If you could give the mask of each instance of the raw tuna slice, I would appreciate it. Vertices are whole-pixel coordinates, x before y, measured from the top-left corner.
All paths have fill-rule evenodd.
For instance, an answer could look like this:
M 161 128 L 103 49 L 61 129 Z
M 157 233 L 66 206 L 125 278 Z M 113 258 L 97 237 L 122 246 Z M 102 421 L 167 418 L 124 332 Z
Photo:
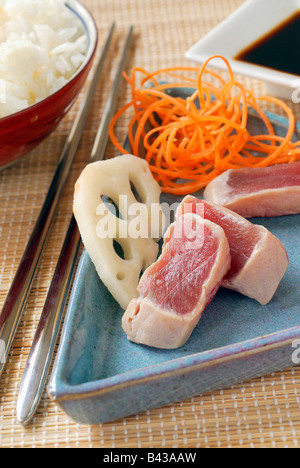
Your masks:
M 217 224 L 223 228 L 229 242 L 231 258 L 231 267 L 224 279 L 222 283 L 224 287 L 238 291 L 244 295 L 254 299 L 264 305 L 268 303 L 274 295 L 285 273 L 289 263 L 288 256 L 285 248 L 281 242 L 263 226 L 255 225 L 239 215 L 225 208 L 191 196 L 187 196 L 182 202 L 177 211 L 176 217 L 180 217 L 184 213 L 193 212 Z
M 129 339 L 135 342 L 159 348 L 170 349 L 177 348 L 185 344 L 199 320 L 205 308 L 213 298 L 230 266 L 230 259 L 229 246 L 223 229 L 208 220 L 204 220 L 197 215 L 190 213 L 179 218 L 169 229 L 166 234 L 162 253 L 158 260 L 145 271 L 140 281 L 138 290 L 140 297 L 131 301 L 122 319 L 122 326 Z
M 207 187 L 204 194 L 204 199 L 226 207 L 247 218 L 254 217 L 272 217 L 286 215 L 296 214 L 300 213 L 300 162 L 296 162 L 289 164 L 279 164 L 274 166 L 263 168 L 246 168 L 235 170 L 229 170 L 212 181 Z

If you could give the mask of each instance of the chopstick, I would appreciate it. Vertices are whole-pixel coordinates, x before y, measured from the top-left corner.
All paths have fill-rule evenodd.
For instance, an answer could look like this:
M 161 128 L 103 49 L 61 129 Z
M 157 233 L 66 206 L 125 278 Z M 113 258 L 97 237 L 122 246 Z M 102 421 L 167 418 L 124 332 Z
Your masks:
M 21 383 L 17 403 L 17 420 L 23 424 L 29 423 L 35 413 L 40 401 L 48 374 L 52 356 L 57 339 L 70 286 L 81 244 L 81 237 L 73 215 L 70 224 L 47 297 L 30 351 Z M 102 116 L 89 161 L 90 163 L 104 159 L 105 152 L 108 140 L 108 129 L 116 104 L 123 70 L 127 60 L 132 38 L 133 28 L 131 25 L 128 33 L 121 60 Z
M 45 244 L 46 238 L 50 229 L 59 200 L 80 142 L 91 106 L 93 98 L 103 67 L 111 40 L 115 25 L 112 23 L 105 46 L 97 65 L 85 99 L 81 106 L 64 147 L 62 153 L 58 166 L 50 186 L 47 196 L 24 253 L 2 309 L 0 316 L 0 376 L 2 372 L 5 364 L 18 326 L 31 288 L 38 263 Z

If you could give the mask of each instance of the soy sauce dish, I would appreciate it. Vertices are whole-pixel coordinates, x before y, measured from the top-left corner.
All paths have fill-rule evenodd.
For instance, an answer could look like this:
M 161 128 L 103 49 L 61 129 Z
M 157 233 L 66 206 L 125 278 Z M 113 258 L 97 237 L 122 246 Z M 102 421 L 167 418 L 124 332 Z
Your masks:
M 299 46 L 300 0 L 248 0 L 238 9 L 207 35 L 189 49 L 185 56 L 189 59 L 200 63 L 204 62 L 207 58 L 213 55 L 222 55 L 229 59 L 234 72 L 261 80 L 266 83 L 268 93 L 282 98 L 293 99 L 300 87 L 300 50 Z M 215 59 L 212 65 L 223 70 L 224 66 L 221 60 Z
M 95 55 L 98 38 L 97 28 L 94 19 L 86 8 L 76 0 L 54 0 L 50 3 L 33 0 L 24 1 L 20 0 L 5 0 L 1 3 L 0 14 L 0 53 L 1 57 L 0 70 L 0 169 L 8 166 L 33 149 L 52 132 L 71 107 L 86 80 Z

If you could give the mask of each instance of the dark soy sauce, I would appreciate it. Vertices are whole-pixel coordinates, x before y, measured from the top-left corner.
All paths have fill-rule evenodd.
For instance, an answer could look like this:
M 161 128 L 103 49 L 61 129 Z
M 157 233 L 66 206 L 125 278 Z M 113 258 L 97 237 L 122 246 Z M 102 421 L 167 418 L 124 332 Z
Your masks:
M 300 75 L 300 11 L 285 21 L 269 33 L 241 52 L 235 57 L 238 60 L 274 69 L 291 74 Z

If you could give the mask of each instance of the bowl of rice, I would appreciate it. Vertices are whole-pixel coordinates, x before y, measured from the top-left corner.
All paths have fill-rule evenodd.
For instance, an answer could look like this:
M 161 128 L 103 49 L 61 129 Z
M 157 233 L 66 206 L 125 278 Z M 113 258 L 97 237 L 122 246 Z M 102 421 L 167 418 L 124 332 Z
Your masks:
M 50 134 L 70 109 L 86 80 L 95 55 L 98 38 L 97 28 L 94 19 L 86 8 L 78 0 L 0 0 L 0 165 L 0 169 L 8 166 L 32 150 Z

